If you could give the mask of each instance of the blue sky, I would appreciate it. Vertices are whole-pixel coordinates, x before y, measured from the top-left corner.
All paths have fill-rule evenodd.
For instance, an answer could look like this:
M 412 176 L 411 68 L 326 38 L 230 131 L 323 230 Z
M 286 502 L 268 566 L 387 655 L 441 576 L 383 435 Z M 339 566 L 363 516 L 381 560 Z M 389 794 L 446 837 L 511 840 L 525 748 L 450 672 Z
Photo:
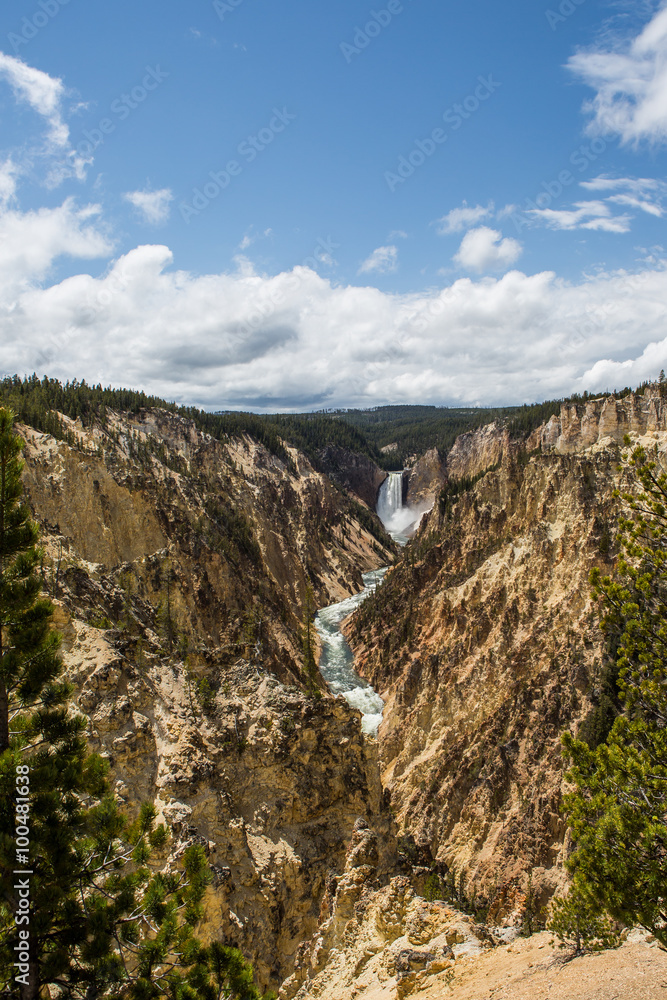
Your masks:
M 665 240 L 667 105 L 667 10 L 664 3 L 580 0 L 502 5 L 486 0 L 449 7 L 433 0 L 277 4 L 264 0 L 103 4 L 97 0 L 25 0 L 3 7 L 0 23 L 0 337 L 3 372 L 29 371 L 139 386 L 210 407 L 292 408 L 396 402 L 519 402 L 630 383 L 656 374 L 667 359 Z

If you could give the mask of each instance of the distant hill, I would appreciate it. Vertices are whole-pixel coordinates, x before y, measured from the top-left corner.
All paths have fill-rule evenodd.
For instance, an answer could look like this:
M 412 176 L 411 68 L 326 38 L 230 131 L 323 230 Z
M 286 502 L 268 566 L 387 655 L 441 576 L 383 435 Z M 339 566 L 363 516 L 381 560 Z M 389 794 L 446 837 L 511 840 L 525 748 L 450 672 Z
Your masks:
M 494 421 L 506 423 L 512 436 L 525 436 L 559 410 L 562 402 L 587 401 L 589 394 L 539 403 L 496 408 L 444 407 L 421 405 L 385 405 L 367 409 L 346 409 L 278 415 L 231 411 L 209 412 L 193 407 L 184 407 L 141 391 L 89 385 L 84 381 L 75 380 L 64 383 L 52 378 L 24 377 L 14 375 L 0 380 L 0 405 L 11 406 L 20 421 L 65 440 L 71 432 L 61 427 L 55 410 L 88 426 L 107 409 L 136 413 L 143 409 L 161 408 L 193 420 L 198 428 L 219 440 L 247 434 L 289 465 L 290 461 L 283 442 L 300 448 L 319 469 L 321 452 L 330 445 L 366 456 L 387 471 L 402 469 L 410 458 L 436 447 L 444 457 L 458 435 Z M 391 445 L 397 446 L 385 454 L 380 450 Z M 614 395 L 623 396 L 632 391 L 628 388 Z

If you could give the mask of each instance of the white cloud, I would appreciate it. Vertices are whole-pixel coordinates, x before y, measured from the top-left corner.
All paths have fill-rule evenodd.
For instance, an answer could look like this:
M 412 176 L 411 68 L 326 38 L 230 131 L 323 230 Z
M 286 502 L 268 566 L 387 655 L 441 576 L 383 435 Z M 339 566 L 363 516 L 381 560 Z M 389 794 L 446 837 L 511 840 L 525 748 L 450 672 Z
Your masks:
M 9 201 L 13 199 L 16 192 L 17 185 L 16 178 L 19 172 L 19 168 L 10 157 L 4 163 L 0 163 L 0 207 L 5 207 Z
M 0 73 L 10 84 L 17 99 L 25 101 L 39 114 L 47 120 L 52 127 L 56 139 L 62 146 L 67 140 L 67 129 L 62 123 L 60 115 L 61 103 L 64 93 L 62 81 L 28 65 L 18 58 L 0 52 Z
M 624 205 L 644 212 L 660 218 L 664 215 L 664 209 L 662 205 L 662 199 L 667 193 L 667 185 L 664 181 L 653 178 L 612 178 L 606 175 L 601 175 L 589 181 L 580 182 L 580 186 L 592 191 L 610 192 L 614 191 L 619 193 L 608 195 L 605 200 L 610 203 Z
M 522 246 L 518 241 L 512 238 L 502 238 L 502 232 L 483 226 L 469 231 L 464 237 L 458 250 L 453 259 L 460 266 L 466 269 L 479 272 L 506 269 L 514 264 L 522 253 Z
M 619 136 L 623 144 L 636 144 L 643 140 L 653 144 L 667 141 L 667 6 L 663 5 L 637 37 L 605 41 L 592 49 L 579 51 L 568 60 L 568 67 L 597 93 L 584 107 L 584 111 L 593 115 L 588 129 L 592 132 L 610 132 Z
M 569 230 L 582 229 L 602 231 L 613 233 L 626 233 L 630 230 L 631 217 L 627 215 L 613 216 L 609 207 L 604 201 L 596 201 L 577 202 L 573 209 L 556 210 L 552 209 L 531 209 L 528 213 L 534 219 L 545 223 L 549 228 L 557 230 Z
M 11 87 L 17 100 L 25 102 L 44 119 L 48 127 L 47 139 L 45 151 L 50 154 L 66 154 L 69 141 L 69 130 L 62 118 L 62 110 L 61 106 L 65 91 L 62 81 L 28 65 L 18 58 L 0 52 L 0 76 L 7 80 Z
M 105 238 L 93 209 L 77 210 L 70 201 L 57 210 L 31 214 L 5 213 L 0 245 L 7 248 L 0 257 L 0 355 L 3 373 L 23 372 L 141 387 L 166 397 L 214 408 L 288 408 L 377 404 L 385 402 L 496 403 L 548 398 L 572 392 L 636 382 L 667 367 L 667 266 L 663 263 L 634 276 L 621 272 L 597 275 L 575 285 L 558 279 L 550 271 L 530 276 L 514 270 L 499 278 L 461 279 L 429 293 L 390 295 L 373 287 L 337 286 L 305 266 L 272 276 L 258 274 L 245 258 L 234 273 L 195 275 L 173 269 L 172 255 L 166 246 L 138 246 L 97 277 L 81 272 L 46 288 L 37 284 L 59 253 L 91 258 L 104 250 Z
M 364 262 L 359 266 L 358 274 L 373 272 L 382 273 L 388 273 L 396 271 L 398 266 L 398 248 L 394 245 L 380 247 L 374 250 Z
M 97 221 L 101 208 L 94 204 L 77 209 L 74 200 L 70 198 L 57 208 L 24 213 L 17 211 L 6 211 L 0 214 L 0 287 L 6 296 L 16 294 L 17 290 L 26 288 L 46 277 L 55 260 L 62 256 L 84 259 L 107 258 L 113 247 Z
M 140 190 L 123 194 L 123 198 L 135 207 L 145 222 L 152 225 L 158 225 L 167 221 L 170 213 L 170 206 L 174 196 L 170 189 L 166 188 L 155 191 Z
M 622 205 L 639 210 L 659 218 L 663 217 L 664 211 L 661 205 L 654 202 L 643 200 L 633 195 L 627 194 L 618 194 L 610 196 L 607 200 L 612 203 Z
M 242 239 L 238 247 L 239 251 L 244 251 L 259 239 L 271 237 L 273 234 L 273 229 L 269 227 L 261 233 L 256 233 L 252 232 L 252 226 Z
M 463 206 L 452 210 L 438 221 L 438 234 L 443 235 L 462 231 L 491 216 L 494 210 L 494 205 L 491 201 L 486 207 L 479 205 L 470 208 L 464 200 Z
M 581 181 L 579 185 L 587 190 L 610 191 L 625 189 L 638 194 L 643 194 L 647 192 L 664 191 L 667 187 L 664 182 L 654 178 L 613 178 L 603 174 L 588 181 Z

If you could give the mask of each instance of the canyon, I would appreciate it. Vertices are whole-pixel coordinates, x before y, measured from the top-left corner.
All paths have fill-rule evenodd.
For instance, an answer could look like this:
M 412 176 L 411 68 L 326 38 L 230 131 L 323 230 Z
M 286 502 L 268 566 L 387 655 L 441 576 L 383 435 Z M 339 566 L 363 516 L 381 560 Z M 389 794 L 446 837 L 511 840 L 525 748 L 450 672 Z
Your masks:
M 430 449 L 402 477 L 402 498 L 421 518 L 416 534 L 401 554 L 373 511 L 387 474 L 368 458 L 330 449 L 319 466 L 286 442 L 289 463 L 247 434 L 216 440 L 185 418 L 165 410 L 113 411 L 87 425 L 63 416 L 64 440 L 23 425 L 26 493 L 43 535 L 45 588 L 54 598 L 66 670 L 75 687 L 74 707 L 89 718 L 88 741 L 109 760 L 116 795 L 131 815 L 146 798 L 154 802 L 171 835 L 159 862 L 174 866 L 188 843 L 202 844 L 214 875 L 199 936 L 236 944 L 253 963 L 260 987 L 280 988 L 283 1000 L 398 997 L 459 984 L 489 952 L 508 948 L 519 930 L 538 926 L 551 896 L 566 885 L 563 864 L 570 846 L 561 807 L 564 782 L 560 734 L 579 730 L 597 709 L 608 654 L 587 585 L 591 567 L 613 570 L 623 441 L 642 442 L 667 466 L 667 403 L 656 386 L 643 393 L 571 403 L 523 439 L 496 423 L 460 435 L 446 456 Z M 362 574 L 389 565 L 384 581 L 343 625 L 358 671 L 386 703 L 377 738 L 361 731 L 361 713 L 303 669 L 303 626 L 309 600 L 320 609 L 361 592 Z M 433 899 L 433 877 L 455 889 L 456 900 Z

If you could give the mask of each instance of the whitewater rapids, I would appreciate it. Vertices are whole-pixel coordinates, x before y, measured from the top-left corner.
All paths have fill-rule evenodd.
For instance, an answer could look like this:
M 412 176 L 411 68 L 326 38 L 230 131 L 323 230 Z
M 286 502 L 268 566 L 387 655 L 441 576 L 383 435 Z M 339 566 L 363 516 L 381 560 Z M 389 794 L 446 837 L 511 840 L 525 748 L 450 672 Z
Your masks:
M 343 696 L 351 706 L 362 713 L 361 728 L 364 733 L 376 736 L 382 719 L 384 702 L 373 688 L 354 671 L 354 655 L 340 629 L 341 622 L 366 600 L 380 583 L 388 568 L 363 573 L 364 589 L 360 593 L 319 611 L 315 619 L 315 624 L 322 646 L 319 668 L 332 693 Z

